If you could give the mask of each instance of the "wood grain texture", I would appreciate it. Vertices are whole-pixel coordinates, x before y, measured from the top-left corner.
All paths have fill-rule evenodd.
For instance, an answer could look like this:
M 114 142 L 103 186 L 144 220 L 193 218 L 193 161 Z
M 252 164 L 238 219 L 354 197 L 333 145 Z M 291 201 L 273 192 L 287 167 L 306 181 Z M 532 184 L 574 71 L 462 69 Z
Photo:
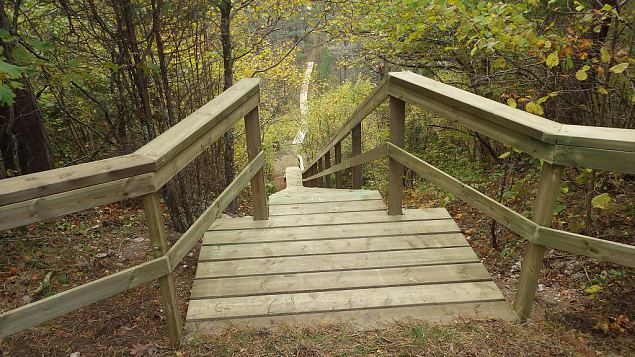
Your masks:
M 406 210 L 403 215 L 397 216 L 388 216 L 385 212 L 379 211 L 347 212 L 306 215 L 292 216 L 277 216 L 265 221 L 254 221 L 250 217 L 221 219 L 218 220 L 208 229 L 217 231 L 222 230 L 234 230 L 292 227 L 324 225 L 331 225 L 360 223 L 387 222 L 396 222 L 419 221 L 441 219 L 451 219 L 449 213 L 443 208 L 430 208 L 426 209 Z
M 252 178 L 264 165 L 264 152 L 260 152 L 235 178 L 233 182 L 227 187 L 188 229 L 170 249 L 166 254 L 168 257 L 170 266 L 171 271 L 194 246 L 204 233 L 207 228 L 216 220 L 235 198 L 241 190 L 245 188 Z
M 269 205 L 288 204 L 309 203 L 332 202 L 357 201 L 362 201 L 370 199 L 381 199 L 381 196 L 378 191 L 371 191 L 357 190 L 359 191 L 330 192 L 332 193 L 318 192 L 312 194 L 309 192 L 305 194 L 298 194 L 288 193 L 271 195 L 269 199 Z
M 470 281 L 488 281 L 492 278 L 482 264 L 478 263 L 390 268 L 291 274 L 215 279 L 196 279 L 193 284 L 191 299 L 204 299 L 233 296 L 242 296 L 321 291 L 388 286 L 401 286 Z
M 331 202 L 309 203 L 301 203 L 281 205 L 272 205 L 268 208 L 271 216 L 288 215 L 321 214 L 325 213 L 374 211 L 385 211 L 386 207 L 382 199 L 371 199 L 370 200 L 356 201 Z
M 534 298 L 537 288 L 539 275 L 543 265 L 543 259 L 545 251 L 545 247 L 534 241 L 527 243 L 524 256 L 513 308 L 521 321 L 525 321 L 530 315 L 532 309 Z M 553 211 L 557 200 L 557 196 L 560 190 L 562 179 L 563 167 L 549 164 L 550 163 L 543 163 L 542 172 L 534 205 L 533 220 L 537 225 L 544 226 L 550 226 L 553 218 Z
M 0 206 L 77 189 L 106 182 L 139 175 L 151 172 L 154 166 L 154 161 L 142 155 L 132 154 L 112 158 L 31 174 L 4 179 L 0 181 Z
M 388 193 L 387 197 L 388 203 L 388 215 L 402 215 L 402 195 L 404 167 L 394 159 L 390 158 L 389 161 L 388 188 Z M 405 102 L 390 95 L 389 101 L 390 115 L 390 127 L 389 142 L 398 147 L 403 148 L 405 144 L 404 134 L 405 126 Z
M 196 279 L 207 278 L 215 278 L 235 276 L 267 275 L 306 272 L 365 269 L 387 267 L 397 267 L 480 262 L 478 258 L 470 247 L 456 247 L 452 248 L 438 248 L 432 249 L 353 253 L 331 254 L 269 258 L 259 258 L 240 260 L 200 262 L 196 274 Z
M 252 258 L 293 256 L 361 252 L 399 250 L 467 246 L 469 245 L 461 233 L 441 233 L 426 235 L 413 235 L 364 238 L 342 238 L 334 240 L 290 241 L 267 243 L 254 243 L 247 245 L 242 244 L 202 245 L 198 261 L 226 260 Z
M 224 118 L 247 101 L 254 95 L 258 95 L 259 91 L 260 79 L 256 78 L 247 78 L 240 81 L 182 120 L 153 140 L 136 151 L 135 153 L 147 156 L 156 160 L 156 168 L 158 169 L 167 163 L 197 140 L 201 136 L 215 126 L 224 120 Z
M 273 228 L 258 230 L 254 229 L 225 231 L 210 231 L 205 233 L 203 244 L 235 244 L 259 242 L 269 242 L 303 240 L 337 239 L 343 236 L 349 238 L 421 234 L 454 233 L 461 231 L 453 219 L 442 220 L 420 221 L 402 222 L 398 224 L 391 222 L 322 226 L 312 226 L 277 228 Z
M 303 313 L 326 312 L 361 309 L 433 304 L 442 304 L 481 301 L 503 301 L 504 297 L 493 282 L 470 282 L 468 283 L 454 283 L 435 285 L 389 287 L 304 293 L 251 296 L 245 297 L 218 298 L 210 300 L 191 300 L 188 310 L 188 320 L 193 321 L 211 319 L 263 316 L 270 316 Z
M 482 193 L 464 184 L 458 180 L 422 160 L 391 144 L 388 147 L 389 156 L 428 180 L 482 211 L 484 213 L 506 227 L 523 237 L 530 240 L 533 239 L 537 225 L 526 218 L 503 205 Z
M 4 313 L 0 315 L 0 337 L 5 337 L 28 328 L 78 309 L 82 307 L 107 298 L 168 274 L 169 270 L 167 259 L 162 257 L 124 270 L 69 290 L 50 296 L 38 301 Z
M 299 328 L 325 324 L 346 324 L 358 330 L 370 330 L 394 326 L 394 324 L 404 321 L 416 323 L 426 321 L 445 323 L 450 323 L 462 318 L 485 319 L 499 319 L 511 321 L 515 321 L 515 315 L 506 301 L 487 301 L 431 305 L 422 305 L 379 308 L 381 309 L 364 309 L 329 312 L 305 313 L 272 316 L 248 318 L 240 318 L 216 320 L 206 320 L 194 322 L 188 321 L 185 327 L 190 331 L 194 331 L 206 333 L 220 332 L 232 327 L 239 327 L 247 325 L 254 328 L 286 328 L 290 327 Z

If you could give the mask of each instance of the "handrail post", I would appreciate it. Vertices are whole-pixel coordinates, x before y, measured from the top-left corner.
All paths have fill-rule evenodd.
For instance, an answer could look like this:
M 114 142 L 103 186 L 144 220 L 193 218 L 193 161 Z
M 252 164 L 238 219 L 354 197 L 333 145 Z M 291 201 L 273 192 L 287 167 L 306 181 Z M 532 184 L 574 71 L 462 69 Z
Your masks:
M 143 196 L 144 211 L 150 238 L 153 258 L 158 258 L 164 256 L 168 250 L 169 245 L 166 237 L 163 214 L 160 205 L 159 193 L 155 192 Z M 174 278 L 174 274 L 171 273 L 159 278 L 160 293 L 162 298 L 170 340 L 173 346 L 179 346 L 182 334 L 182 325 Z
M 353 128 L 351 132 L 352 144 L 352 155 L 353 157 L 358 155 L 362 153 L 361 136 L 361 122 Z M 362 164 L 352 167 L 352 189 L 360 189 L 362 184 Z
M 251 178 L 251 189 L 254 214 L 254 220 L 268 220 L 268 211 L 267 198 L 263 168 L 262 168 Z M 244 117 L 248 160 L 252 160 L 261 152 L 261 134 L 258 111 L 258 105 Z
M 394 159 L 389 158 L 389 176 L 388 199 L 388 215 L 402 215 L 402 192 L 404 167 Z M 394 145 L 403 149 L 405 141 L 404 138 L 405 114 L 405 102 L 395 97 L 389 96 L 390 120 L 390 134 L 389 141 Z
M 518 287 L 515 298 L 513 308 L 521 322 L 524 321 L 530 316 L 538 281 L 539 275 L 543 265 L 543 258 L 545 251 L 545 246 L 537 244 L 531 242 L 527 242 L 519 279 Z M 533 221 L 541 226 L 550 227 L 552 222 L 554 208 L 561 185 L 563 166 L 558 165 L 554 165 L 544 162 L 536 198 L 533 211 Z
M 318 187 L 319 185 L 319 179 L 317 178 L 313 178 L 315 179 L 311 180 L 311 187 Z M 311 168 L 311 175 L 314 175 L 318 173 L 317 167 L 317 163 L 315 163 Z
M 323 170 L 323 161 L 324 161 L 323 157 L 317 160 L 317 173 L 321 173 Z M 318 186 L 319 187 L 324 187 L 324 178 L 323 176 L 317 178 Z
M 330 151 L 331 150 L 327 151 L 324 157 L 324 169 L 326 170 L 330 168 L 331 166 L 331 158 Z M 331 186 L 331 175 L 326 175 L 324 178 L 325 182 L 324 180 L 325 187 L 330 188 Z
M 339 142 L 335 145 L 334 149 L 335 161 L 335 165 L 340 164 L 341 162 L 342 157 L 341 152 L 341 142 Z M 335 174 L 335 184 L 337 189 L 341 189 L 343 185 L 342 175 L 342 171 L 337 171 Z

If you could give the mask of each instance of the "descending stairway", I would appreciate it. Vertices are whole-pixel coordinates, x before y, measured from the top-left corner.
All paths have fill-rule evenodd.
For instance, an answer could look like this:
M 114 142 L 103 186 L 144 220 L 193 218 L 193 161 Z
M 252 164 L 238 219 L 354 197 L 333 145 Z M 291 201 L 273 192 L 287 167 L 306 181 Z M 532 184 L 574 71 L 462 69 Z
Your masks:
M 188 309 L 186 327 L 190 330 L 224 327 L 236 323 L 245 323 L 255 326 L 268 326 L 280 323 L 314 323 L 342 320 L 366 329 L 407 318 L 444 321 L 461 316 L 488 318 L 515 319 L 512 310 L 447 211 L 442 208 L 404 210 L 403 216 L 388 216 L 379 191 L 314 188 L 302 187 L 299 169 L 289 168 L 287 172 L 287 188 L 269 197 L 270 220 L 254 222 L 250 217 L 221 219 L 216 221 L 205 234 Z

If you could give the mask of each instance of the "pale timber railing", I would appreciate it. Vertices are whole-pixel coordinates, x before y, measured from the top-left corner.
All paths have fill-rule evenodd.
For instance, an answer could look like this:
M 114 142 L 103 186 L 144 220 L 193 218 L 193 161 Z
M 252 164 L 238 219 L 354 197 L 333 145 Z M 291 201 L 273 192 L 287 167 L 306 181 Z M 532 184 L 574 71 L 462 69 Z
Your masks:
M 260 98 L 258 78 L 244 79 L 132 154 L 89 163 L 6 179 L 0 181 L 0 230 L 13 228 L 105 204 L 142 196 L 154 259 L 138 265 L 4 313 L 0 315 L 0 337 L 4 337 L 107 298 L 153 280 L 159 281 L 169 335 L 173 345 L 180 342 L 182 326 L 175 288 L 173 270 L 196 243 L 205 231 L 250 182 L 254 209 L 254 220 L 269 219 L 263 171 L 264 153 L 261 149 L 261 141 L 258 108 Z M 226 132 L 241 118 L 245 120 L 246 140 L 249 163 L 179 239 L 170 247 L 166 237 L 158 192 L 166 183 Z
M 302 180 L 307 186 L 331 187 L 330 175 L 335 174 L 335 188 L 342 188 L 342 170 L 352 169 L 352 188 L 360 189 L 362 181 L 362 163 L 389 157 L 388 215 L 402 214 L 402 176 L 406 167 L 476 208 L 525 239 L 527 243 L 513 307 L 521 322 L 530 316 L 546 246 L 565 251 L 635 268 L 635 246 L 618 243 L 550 228 L 555 204 L 560 187 L 563 168 L 568 166 L 600 169 L 635 174 L 635 130 L 565 125 L 499 103 L 410 72 L 395 72 L 388 74 L 357 109 L 324 149 L 307 165 Z M 531 220 L 472 188 L 404 150 L 405 101 L 417 105 L 463 125 L 472 130 L 520 150 L 543 161 L 541 177 Z M 390 124 L 389 142 L 361 154 L 361 122 L 387 98 L 389 98 Z M 352 140 L 352 158 L 342 159 L 341 143 L 350 133 Z M 331 165 L 331 149 L 334 153 L 334 165 Z

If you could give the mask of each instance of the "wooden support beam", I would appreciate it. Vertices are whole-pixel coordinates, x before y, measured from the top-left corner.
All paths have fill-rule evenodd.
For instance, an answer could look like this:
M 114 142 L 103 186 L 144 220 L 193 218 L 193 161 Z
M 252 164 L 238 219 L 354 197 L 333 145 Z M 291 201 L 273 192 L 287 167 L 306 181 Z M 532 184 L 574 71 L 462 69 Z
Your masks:
M 361 154 L 362 150 L 361 137 L 361 122 L 353 127 L 351 132 L 352 144 L 352 156 L 356 156 Z M 361 164 L 352 168 L 352 189 L 361 189 L 362 181 L 362 166 Z
M 335 145 L 334 149 L 335 161 L 335 165 L 340 164 L 342 160 L 341 149 L 341 142 L 339 142 Z M 343 172 L 339 171 L 335 173 L 335 184 L 337 189 L 341 189 L 343 186 L 343 180 L 342 173 Z
M 317 171 L 318 173 L 323 171 L 324 169 L 324 164 L 323 166 L 324 160 L 324 158 L 320 158 L 317 162 Z M 324 187 L 324 177 L 318 177 L 317 181 L 318 183 L 317 187 Z
M 331 154 L 330 150 L 328 151 L 327 151 L 324 157 L 324 169 L 326 170 L 330 168 L 331 166 Z M 330 188 L 331 186 L 331 176 L 330 174 L 324 177 L 324 179 L 325 187 Z
M 317 163 L 316 163 L 311 166 L 311 174 L 309 177 L 314 175 L 316 174 L 318 170 L 317 169 Z M 310 187 L 318 187 L 318 179 L 316 178 L 310 181 L 312 186 Z
M 159 258 L 164 256 L 168 250 L 169 246 L 164 229 L 164 220 L 162 211 L 160 205 L 159 193 L 152 193 L 143 196 L 144 209 L 151 242 L 152 253 L 155 258 Z M 159 278 L 160 292 L 162 298 L 170 340 L 173 346 L 179 346 L 182 334 L 182 326 L 173 273 L 170 273 Z
M 268 211 L 267 196 L 263 168 L 262 168 L 251 178 L 251 189 L 254 214 L 254 220 L 264 220 L 268 219 Z M 253 160 L 261 151 L 261 133 L 258 112 L 258 107 L 256 107 L 246 115 L 244 119 L 245 123 L 246 140 L 248 157 L 249 161 Z
M 517 314 L 520 321 L 524 321 L 530 316 L 538 281 L 539 275 L 543 265 L 543 258 L 545 251 L 545 246 L 537 244 L 527 241 L 517 290 L 513 308 Z M 554 208 L 561 185 L 563 166 L 554 165 L 544 162 L 533 212 L 533 221 L 537 224 L 541 226 L 547 227 L 551 226 Z
M 388 215 L 402 215 L 402 192 L 404 168 L 399 162 L 392 158 L 389 158 L 389 176 L 388 199 Z M 389 96 L 390 118 L 390 133 L 389 142 L 400 148 L 404 148 L 405 106 L 405 102 L 395 97 Z

